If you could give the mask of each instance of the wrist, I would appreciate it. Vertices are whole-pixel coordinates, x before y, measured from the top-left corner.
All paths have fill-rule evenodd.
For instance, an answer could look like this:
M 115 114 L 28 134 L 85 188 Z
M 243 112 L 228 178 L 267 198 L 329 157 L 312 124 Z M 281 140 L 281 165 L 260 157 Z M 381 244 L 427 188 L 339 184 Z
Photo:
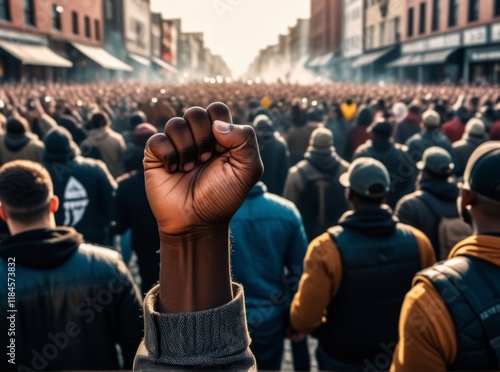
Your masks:
M 159 312 L 182 313 L 200 311 L 221 306 L 232 300 L 232 294 L 229 259 L 229 224 L 224 224 L 195 228 L 184 234 L 172 235 L 160 233 L 160 283 Z

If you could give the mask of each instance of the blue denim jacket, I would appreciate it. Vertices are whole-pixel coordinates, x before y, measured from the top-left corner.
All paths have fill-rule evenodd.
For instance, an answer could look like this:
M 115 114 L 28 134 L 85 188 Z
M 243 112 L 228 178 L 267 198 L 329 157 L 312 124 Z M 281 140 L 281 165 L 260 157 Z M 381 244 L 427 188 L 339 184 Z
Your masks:
M 307 248 L 307 241 L 301 217 L 294 204 L 281 197 L 267 192 L 265 185 L 259 182 L 250 192 L 246 200 L 231 221 L 232 261 L 233 280 L 242 284 L 245 289 L 247 319 L 249 325 L 256 326 L 279 319 L 288 309 L 293 295 L 297 290 L 299 281 L 303 271 L 303 262 Z

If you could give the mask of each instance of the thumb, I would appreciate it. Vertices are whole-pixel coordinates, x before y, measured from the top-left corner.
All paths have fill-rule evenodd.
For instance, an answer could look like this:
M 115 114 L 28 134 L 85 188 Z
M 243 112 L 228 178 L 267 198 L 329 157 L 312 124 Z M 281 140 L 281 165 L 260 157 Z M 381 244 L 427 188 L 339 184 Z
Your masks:
M 248 125 L 237 125 L 224 122 L 219 120 L 215 120 L 212 127 L 213 133 L 216 140 L 219 144 L 230 152 L 231 158 L 240 163 L 243 164 L 255 167 L 256 171 L 260 172 L 259 177 L 260 177 L 263 171 L 263 167 L 256 136 L 254 129 Z

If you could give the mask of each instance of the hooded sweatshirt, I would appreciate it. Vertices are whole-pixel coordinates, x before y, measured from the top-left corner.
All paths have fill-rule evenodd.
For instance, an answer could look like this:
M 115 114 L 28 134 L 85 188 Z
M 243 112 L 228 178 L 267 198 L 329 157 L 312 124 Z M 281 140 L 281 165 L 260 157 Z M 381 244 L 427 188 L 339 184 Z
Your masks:
M 457 356 L 457 337 L 453 321 L 447 308 L 441 296 L 432 284 L 420 276 L 419 281 L 407 295 L 403 304 L 400 319 L 400 340 L 394 354 L 391 371 L 446 371 L 453 363 Z M 484 260 L 500 268 L 500 236 L 490 235 L 474 235 L 457 244 L 450 253 L 449 258 L 460 256 L 469 256 Z
M 41 162 L 44 149 L 44 144 L 31 133 L 8 133 L 0 139 L 0 164 L 2 165 L 10 161 L 23 159 L 24 160 L 29 160 L 37 162 Z
M 3 240 L 0 245 L 0 257 L 6 260 L 10 257 L 16 257 L 16 263 L 34 269 L 50 269 L 59 266 L 71 257 L 75 253 L 79 246 L 83 241 L 82 236 L 73 229 L 65 227 L 61 227 L 54 229 L 37 229 L 17 234 Z

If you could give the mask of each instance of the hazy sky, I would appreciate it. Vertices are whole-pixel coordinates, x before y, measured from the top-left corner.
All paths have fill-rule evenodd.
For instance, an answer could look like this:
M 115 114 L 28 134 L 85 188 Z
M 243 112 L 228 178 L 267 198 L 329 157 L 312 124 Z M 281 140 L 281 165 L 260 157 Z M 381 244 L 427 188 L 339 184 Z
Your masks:
M 289 26 L 293 26 L 298 18 L 310 18 L 310 0 L 150 0 L 153 12 L 162 12 L 164 18 L 182 18 L 182 32 L 203 32 L 205 36 L 205 45 L 211 49 L 214 54 L 221 54 L 236 76 L 246 72 L 249 65 L 253 60 L 260 49 L 278 42 L 278 35 L 287 33 Z

